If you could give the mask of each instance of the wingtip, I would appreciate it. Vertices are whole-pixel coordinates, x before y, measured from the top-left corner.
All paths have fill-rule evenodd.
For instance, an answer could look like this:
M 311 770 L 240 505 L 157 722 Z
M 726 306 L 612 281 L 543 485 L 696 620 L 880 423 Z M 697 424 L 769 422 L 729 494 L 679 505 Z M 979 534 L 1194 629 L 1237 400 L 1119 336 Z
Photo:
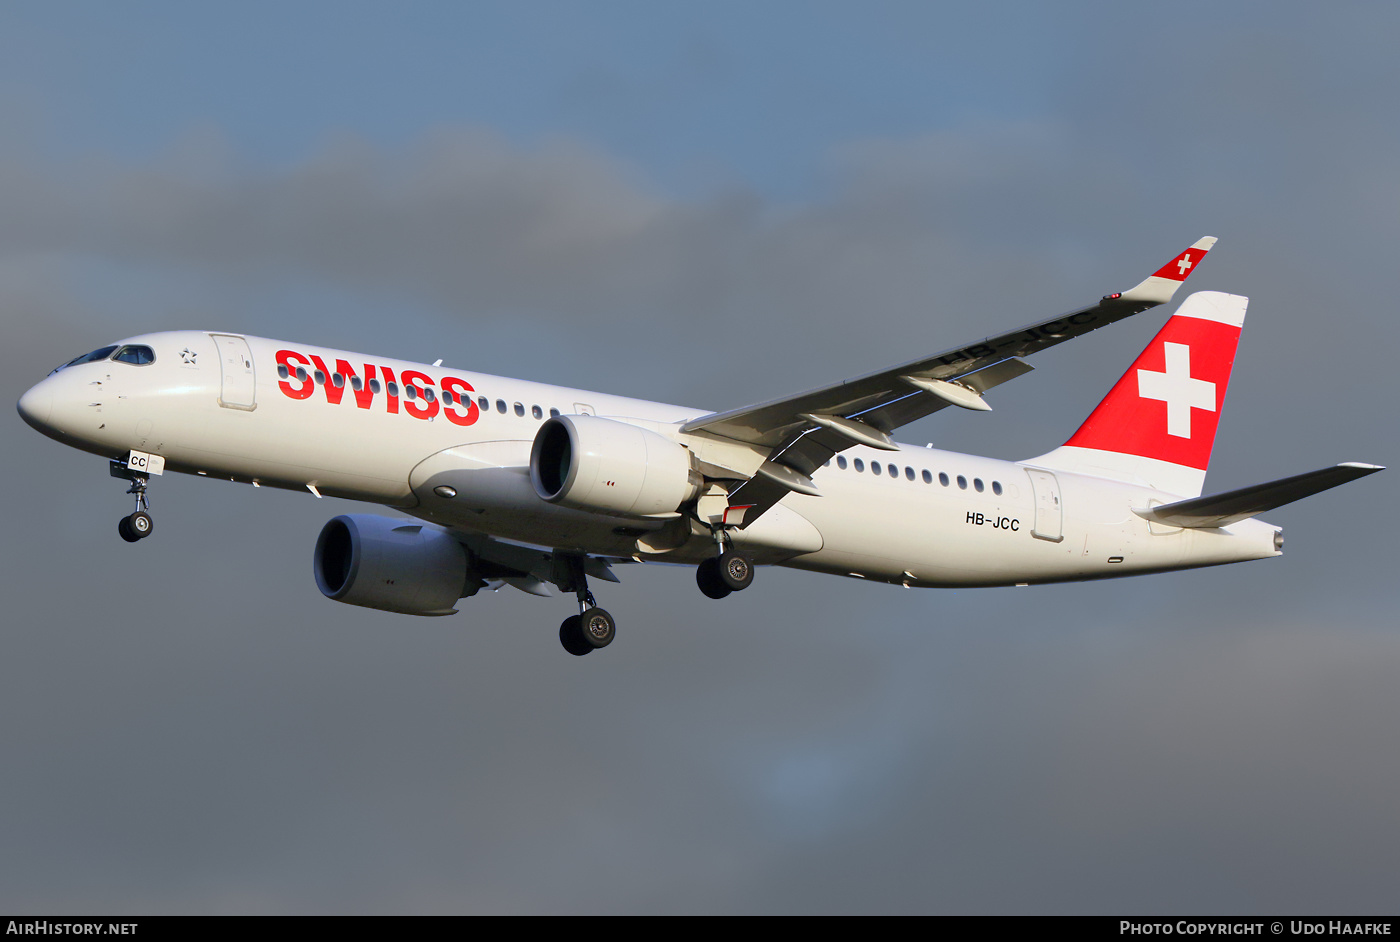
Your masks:
M 1218 240 L 1214 237 L 1207 236 L 1202 238 L 1178 254 L 1170 261 L 1138 285 L 1120 295 L 1122 299 L 1155 305 L 1169 302 L 1177 290 Z

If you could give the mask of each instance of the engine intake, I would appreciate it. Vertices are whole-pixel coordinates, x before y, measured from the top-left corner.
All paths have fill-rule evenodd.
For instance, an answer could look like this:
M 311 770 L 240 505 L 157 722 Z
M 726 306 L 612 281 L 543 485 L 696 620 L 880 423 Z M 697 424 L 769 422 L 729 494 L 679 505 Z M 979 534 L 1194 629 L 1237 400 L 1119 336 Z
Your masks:
M 587 415 L 550 417 L 540 428 L 533 443 L 529 470 L 536 494 L 545 501 L 587 511 L 626 516 L 645 516 L 672 513 L 698 493 L 702 479 L 693 467 L 689 449 L 657 433 L 620 421 Z
M 315 549 L 314 571 L 319 590 L 328 598 L 349 604 L 405 614 L 422 615 L 445 615 L 454 613 L 456 600 L 476 593 L 483 581 L 470 569 L 467 550 L 440 527 L 372 515 L 344 515 L 331 519 L 321 530 Z

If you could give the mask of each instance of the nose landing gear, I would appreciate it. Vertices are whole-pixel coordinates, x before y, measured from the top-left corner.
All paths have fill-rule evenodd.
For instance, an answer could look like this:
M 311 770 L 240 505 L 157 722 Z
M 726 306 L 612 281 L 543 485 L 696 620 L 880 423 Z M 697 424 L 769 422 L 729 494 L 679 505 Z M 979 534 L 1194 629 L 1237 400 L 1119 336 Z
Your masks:
M 132 470 L 121 462 L 113 460 L 108 464 L 111 476 L 129 481 L 130 485 L 126 493 L 134 496 L 135 507 L 133 513 L 120 519 L 117 530 L 124 541 L 133 543 L 150 536 L 154 527 L 153 520 L 149 512 L 149 503 L 146 493 L 149 483 L 149 473 Z

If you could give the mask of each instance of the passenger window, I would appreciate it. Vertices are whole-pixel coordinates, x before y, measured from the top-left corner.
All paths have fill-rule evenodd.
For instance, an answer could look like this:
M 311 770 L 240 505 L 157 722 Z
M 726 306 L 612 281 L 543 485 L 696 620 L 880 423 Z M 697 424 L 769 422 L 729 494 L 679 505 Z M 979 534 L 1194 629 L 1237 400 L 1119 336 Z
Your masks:
M 913 481 L 917 478 L 912 467 L 906 466 L 905 471 L 906 480 Z
M 280 378 L 284 380 L 289 379 L 290 373 L 288 366 L 285 364 L 279 364 L 277 372 Z
M 499 413 L 504 414 L 507 412 L 507 405 L 504 400 L 498 399 L 496 402 L 496 408 Z
M 950 486 L 950 478 L 946 472 L 941 472 L 938 476 L 941 486 L 947 487 Z
M 305 382 L 308 378 L 307 371 L 302 367 L 298 367 L 296 370 L 296 375 L 299 381 Z
M 898 478 L 899 474 L 898 466 L 890 463 L 887 467 L 888 473 L 891 478 Z
M 382 389 L 380 381 L 376 378 L 370 380 L 369 385 L 372 392 L 378 394 Z
M 388 395 L 393 398 L 399 398 L 399 389 L 396 382 L 391 381 L 387 385 Z
M 1000 496 L 1003 494 L 1003 488 L 1000 482 L 994 480 L 992 483 L 992 490 L 995 495 Z
M 925 484 L 933 484 L 933 477 L 931 471 L 925 468 L 922 472 L 922 479 Z
M 881 463 L 872 461 L 870 464 L 871 472 L 876 475 L 881 475 L 882 471 Z
M 549 411 L 551 417 L 558 417 L 561 413 L 557 408 L 551 407 Z
M 114 360 L 134 365 L 145 365 L 154 361 L 154 352 L 150 347 L 143 345 L 128 345 L 120 349 L 113 358 Z
M 843 455 L 839 455 L 837 458 L 837 465 L 839 469 L 844 470 L 847 468 L 848 464 L 846 457 Z
M 326 381 L 326 376 L 322 371 L 318 370 L 314 372 L 315 382 L 319 385 L 324 385 Z
M 858 472 L 864 472 L 864 463 L 862 459 L 856 458 L 853 463 L 854 465 L 854 469 Z
M 425 400 L 430 403 L 434 402 L 436 399 L 435 391 L 431 388 L 425 388 L 423 395 Z
M 351 385 L 354 391 L 359 391 L 363 389 L 363 382 L 358 375 L 351 375 Z
M 973 482 L 974 488 L 978 493 L 982 493 L 984 490 L 984 484 L 981 478 L 975 478 Z
M 532 417 L 537 420 L 543 419 L 543 413 L 542 408 L 538 405 L 532 405 L 531 410 Z
M 343 375 L 338 372 L 332 373 L 332 382 L 335 387 L 340 388 L 344 387 L 345 381 Z
M 406 397 L 410 401 L 416 401 L 417 395 L 417 391 L 415 387 L 410 384 L 406 384 L 404 388 Z
M 490 412 L 490 404 L 488 398 L 483 396 L 478 398 L 478 404 L 480 412 Z
M 517 417 L 524 417 L 525 411 L 523 404 L 519 402 L 515 402 L 513 408 Z
M 966 490 L 968 486 L 967 480 L 964 475 L 959 475 L 956 480 L 960 489 Z

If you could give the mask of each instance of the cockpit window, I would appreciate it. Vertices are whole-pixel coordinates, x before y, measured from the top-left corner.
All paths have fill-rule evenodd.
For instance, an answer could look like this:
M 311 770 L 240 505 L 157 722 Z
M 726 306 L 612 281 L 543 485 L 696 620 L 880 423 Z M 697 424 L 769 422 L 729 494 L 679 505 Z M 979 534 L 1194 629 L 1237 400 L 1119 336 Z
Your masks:
M 107 358 L 118 348 L 114 345 L 97 349 L 87 354 L 76 358 L 63 365 L 67 366 L 71 366 L 108 359 Z
M 128 345 L 122 347 L 113 358 L 117 361 L 137 365 L 145 365 L 155 361 L 154 351 L 149 346 L 141 345 Z
M 109 346 L 103 347 L 69 361 L 52 370 L 50 375 L 57 372 L 62 369 L 76 365 L 108 359 L 117 348 L 115 344 Z

